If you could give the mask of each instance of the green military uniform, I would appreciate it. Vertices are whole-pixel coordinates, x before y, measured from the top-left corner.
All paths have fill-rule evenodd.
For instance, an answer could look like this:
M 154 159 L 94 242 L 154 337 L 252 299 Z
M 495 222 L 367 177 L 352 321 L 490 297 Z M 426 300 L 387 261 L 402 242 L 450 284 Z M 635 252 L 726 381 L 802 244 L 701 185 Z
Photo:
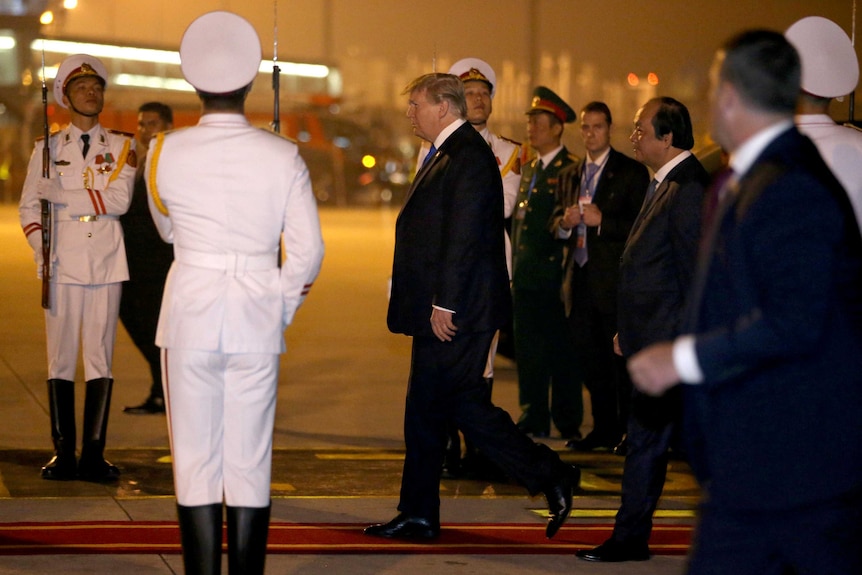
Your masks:
M 548 436 L 552 416 L 556 427 L 564 437 L 576 437 L 583 418 L 583 406 L 580 377 L 573 359 L 574 352 L 560 294 L 562 279 L 565 241 L 557 239 L 549 224 L 555 205 L 555 188 L 559 171 L 564 167 L 580 161 L 563 147 L 547 167 L 540 168 L 538 158 L 524 166 L 513 221 L 513 266 L 514 336 L 519 382 L 519 397 L 522 413 L 518 424 L 524 431 L 540 436 Z M 549 386 L 552 397 L 549 408 Z

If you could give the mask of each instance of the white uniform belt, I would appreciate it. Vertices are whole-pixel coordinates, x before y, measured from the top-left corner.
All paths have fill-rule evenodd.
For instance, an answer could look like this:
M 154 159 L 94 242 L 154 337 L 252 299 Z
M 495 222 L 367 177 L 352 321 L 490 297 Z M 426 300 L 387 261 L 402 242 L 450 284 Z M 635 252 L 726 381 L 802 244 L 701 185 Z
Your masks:
M 56 221 L 70 221 L 91 222 L 95 222 L 101 220 L 119 220 L 118 216 L 114 215 L 93 215 L 71 216 L 61 211 L 56 211 Z
M 236 275 L 251 271 L 260 271 L 273 269 L 277 267 L 277 253 L 259 254 L 249 254 L 227 253 L 220 254 L 203 252 L 180 248 L 174 245 L 174 257 L 177 262 L 190 266 L 222 271 L 230 275 Z

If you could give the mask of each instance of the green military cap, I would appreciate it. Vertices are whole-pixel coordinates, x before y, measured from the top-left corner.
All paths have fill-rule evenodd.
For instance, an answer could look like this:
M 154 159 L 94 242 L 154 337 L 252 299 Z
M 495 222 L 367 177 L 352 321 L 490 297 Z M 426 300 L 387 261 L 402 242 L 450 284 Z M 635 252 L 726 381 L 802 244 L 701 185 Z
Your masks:
M 531 106 L 526 112 L 527 115 L 542 112 L 546 112 L 556 116 L 562 123 L 570 123 L 575 121 L 577 117 L 576 113 L 571 107 L 549 88 L 542 86 L 538 86 L 534 91 Z

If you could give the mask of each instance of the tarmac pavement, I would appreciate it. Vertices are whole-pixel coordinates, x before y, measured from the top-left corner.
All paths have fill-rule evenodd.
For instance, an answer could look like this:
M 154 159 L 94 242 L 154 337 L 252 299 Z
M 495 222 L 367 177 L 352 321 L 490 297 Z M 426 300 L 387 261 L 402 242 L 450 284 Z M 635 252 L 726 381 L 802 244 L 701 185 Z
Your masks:
M 322 273 L 286 335 L 288 350 L 282 358 L 274 441 L 273 520 L 306 523 L 370 523 L 389 520 L 396 512 L 403 447 L 403 406 L 410 356 L 410 339 L 388 333 L 385 322 L 387 284 L 390 271 L 396 209 L 320 210 L 327 250 Z M 45 376 L 44 323 L 39 303 L 40 289 L 29 249 L 18 224 L 16 206 L 0 205 L 0 416 L 0 523 L 105 520 L 121 521 L 176 520 L 165 417 L 124 415 L 123 406 L 141 403 L 150 385 L 147 366 L 123 329 L 119 330 L 114 358 L 114 389 L 106 456 L 124 472 L 117 485 L 43 481 L 38 471 L 51 455 Z M 563 574 L 674 575 L 684 573 L 685 557 L 657 556 L 645 562 L 610 565 L 588 563 L 567 555 L 427 555 L 423 554 L 307 555 L 269 554 L 266 572 L 301 575 L 322 573 L 341 574 Z M 542 523 L 545 504 L 541 497 L 530 499 L 520 487 L 504 482 L 444 480 L 442 492 L 442 525 L 467 522 Z M 183 573 L 180 555 L 92 555 L 0 555 L 0 575 L 30 573 L 109 574 L 133 570 L 138 575 Z M 575 454 L 567 451 L 561 438 L 544 440 L 565 458 L 584 467 L 583 492 L 576 499 L 571 523 L 611 523 L 618 504 L 622 459 L 610 454 Z M 698 490 L 686 465 L 673 461 L 656 523 L 693 523 Z M 498 359 L 493 401 L 518 417 L 516 372 L 511 361 Z M 83 406 L 83 386 L 77 386 L 79 419 Z M 587 413 L 583 433 L 592 425 Z

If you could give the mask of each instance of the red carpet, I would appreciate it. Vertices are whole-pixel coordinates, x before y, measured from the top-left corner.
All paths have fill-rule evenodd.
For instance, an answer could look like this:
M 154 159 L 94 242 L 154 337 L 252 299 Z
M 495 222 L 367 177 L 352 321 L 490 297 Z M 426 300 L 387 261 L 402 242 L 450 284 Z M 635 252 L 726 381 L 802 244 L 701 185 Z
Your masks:
M 577 550 L 597 546 L 611 535 L 612 525 L 582 525 L 567 523 L 552 541 L 544 538 L 544 524 L 445 524 L 440 538 L 432 543 L 414 543 L 368 537 L 361 532 L 365 524 L 312 524 L 272 523 L 270 530 L 268 553 L 331 554 L 356 553 L 373 554 L 570 554 Z M 181 552 L 179 532 L 176 522 L 103 522 L 26 523 L 0 523 L 0 555 L 57 554 L 177 554 Z M 683 525 L 655 525 L 649 546 L 654 554 L 681 555 L 687 552 L 691 539 L 692 527 Z

